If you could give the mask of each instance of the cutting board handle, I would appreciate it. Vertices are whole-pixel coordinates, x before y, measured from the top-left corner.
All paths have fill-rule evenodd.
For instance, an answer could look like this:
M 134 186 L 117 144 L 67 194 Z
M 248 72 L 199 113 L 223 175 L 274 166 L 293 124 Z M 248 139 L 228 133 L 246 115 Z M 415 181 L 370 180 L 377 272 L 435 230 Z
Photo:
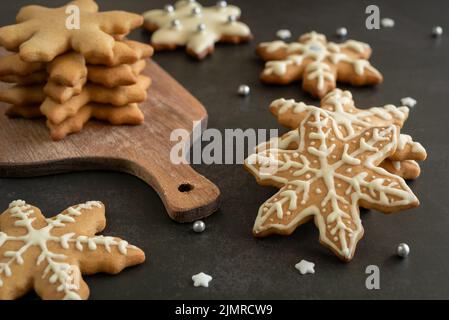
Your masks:
M 169 160 L 161 166 L 156 166 L 153 159 L 140 158 L 136 160 L 137 166 L 133 173 L 140 178 L 149 184 L 157 191 L 163 202 L 170 217 L 177 222 L 191 222 L 208 216 L 218 210 L 219 205 L 220 191 L 216 185 L 206 178 L 198 173 L 186 164 L 172 164 Z

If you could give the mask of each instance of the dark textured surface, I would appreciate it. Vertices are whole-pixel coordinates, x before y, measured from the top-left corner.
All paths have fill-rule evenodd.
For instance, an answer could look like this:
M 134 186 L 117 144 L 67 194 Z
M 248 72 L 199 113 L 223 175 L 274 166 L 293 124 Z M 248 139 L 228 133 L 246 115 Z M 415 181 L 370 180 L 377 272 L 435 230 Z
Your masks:
M 218 298 L 319 299 L 364 298 L 372 299 L 431 298 L 449 298 L 449 165 L 448 123 L 449 41 L 446 34 L 439 41 L 430 37 L 432 26 L 438 24 L 449 32 L 448 16 L 449 1 L 376 1 L 382 15 L 394 19 L 397 25 L 391 29 L 368 31 L 364 27 L 366 1 L 232 1 L 243 8 L 243 20 L 249 24 L 255 36 L 253 43 L 239 46 L 219 46 L 213 56 L 201 63 L 189 59 L 183 51 L 156 54 L 155 59 L 201 101 L 209 110 L 209 126 L 222 130 L 226 128 L 278 128 L 276 121 L 266 110 L 272 99 L 283 97 L 314 102 L 295 85 L 281 87 L 267 87 L 258 82 L 258 75 L 263 65 L 254 54 L 254 48 L 258 41 L 272 40 L 277 29 L 289 28 L 295 36 L 313 29 L 326 34 L 332 41 L 336 27 L 347 26 L 350 38 L 370 43 L 374 51 L 371 61 L 384 74 L 385 82 L 377 88 L 350 88 L 358 106 L 377 106 L 389 103 L 398 104 L 401 97 L 411 96 L 419 101 L 413 110 L 404 130 L 427 148 L 430 157 L 422 166 L 422 176 L 410 185 L 421 201 L 421 207 L 401 213 L 387 216 L 374 211 L 362 212 L 365 236 L 360 242 L 354 260 L 348 264 L 341 263 L 333 254 L 318 243 L 318 232 L 313 223 L 301 226 L 292 236 L 255 239 L 251 236 L 251 229 L 259 207 L 275 190 L 257 185 L 253 177 L 246 173 L 240 165 L 201 165 L 194 167 L 219 186 L 222 192 L 222 209 L 206 220 L 207 228 L 203 234 L 193 234 L 190 225 L 176 224 L 169 219 L 157 194 L 144 183 L 129 175 L 109 172 L 87 172 L 28 179 L 0 179 L 0 207 L 5 209 L 11 200 L 22 198 L 38 206 L 48 214 L 54 214 L 70 205 L 92 199 L 103 201 L 107 206 L 108 226 L 104 234 L 121 236 L 144 249 L 148 256 L 146 263 L 116 276 L 99 275 L 87 277 L 92 299 L 158 299 Z M 124 9 L 135 12 L 164 6 L 165 1 L 99 0 L 102 9 Z M 365 287 L 365 267 L 371 264 L 379 265 L 381 272 L 381 289 L 369 291 Z M 12 23 L 18 8 L 29 1 L 1 1 L 0 25 Z M 316 262 L 316 275 L 301 276 L 293 267 L 301 258 Z M 210 288 L 193 288 L 190 277 L 202 271 L 214 276 Z M 396 245 L 402 241 L 411 246 L 411 257 L 402 261 L 394 256 Z M 248 83 L 252 89 L 251 97 L 241 98 L 236 95 L 238 84 Z M 132 38 L 148 42 L 150 35 L 140 30 L 133 33 Z M 34 1 L 36 3 L 61 4 L 65 1 Z

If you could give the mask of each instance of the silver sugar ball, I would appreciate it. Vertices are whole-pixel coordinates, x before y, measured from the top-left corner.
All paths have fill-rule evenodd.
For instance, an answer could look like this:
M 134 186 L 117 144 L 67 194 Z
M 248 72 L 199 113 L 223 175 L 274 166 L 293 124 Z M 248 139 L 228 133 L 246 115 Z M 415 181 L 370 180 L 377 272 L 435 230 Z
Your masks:
M 174 7 L 171 5 L 166 5 L 164 8 L 164 9 L 166 12 L 167 13 L 173 13 L 174 11 Z
M 250 93 L 250 87 L 247 85 L 240 85 L 238 88 L 238 94 L 241 96 L 248 96 Z
M 409 254 L 410 253 L 410 249 L 408 245 L 405 243 L 400 243 L 397 248 L 397 255 L 402 258 L 406 258 Z
M 234 15 L 229 15 L 227 19 L 228 23 L 233 23 L 237 21 L 237 17 Z
M 202 32 L 206 30 L 206 25 L 204 23 L 200 23 L 199 25 L 198 23 L 197 30 L 198 32 Z
M 217 7 L 222 8 L 226 8 L 228 4 L 227 3 L 226 1 L 218 1 L 216 5 Z
M 175 28 L 179 28 L 181 25 L 181 24 L 180 20 L 176 19 L 175 19 L 171 21 L 171 26 Z
M 434 28 L 433 26 L 432 32 L 432 36 L 435 37 L 439 37 L 443 34 L 443 30 L 441 26 L 435 26 Z
M 346 37 L 348 33 L 348 31 L 345 27 L 341 27 L 336 30 L 336 35 L 339 37 Z
M 206 227 L 205 223 L 201 220 L 200 220 L 193 222 L 193 231 L 197 233 L 200 233 L 204 231 Z
M 191 15 L 196 15 L 196 16 L 201 14 L 201 8 L 199 7 L 194 7 L 191 12 L 193 14 Z

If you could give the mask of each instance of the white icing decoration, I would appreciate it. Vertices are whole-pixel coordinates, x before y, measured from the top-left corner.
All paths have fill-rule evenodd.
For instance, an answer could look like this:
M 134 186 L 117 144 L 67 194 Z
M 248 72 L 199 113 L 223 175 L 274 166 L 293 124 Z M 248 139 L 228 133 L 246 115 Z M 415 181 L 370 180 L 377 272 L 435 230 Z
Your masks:
M 401 134 L 399 137 L 397 150 L 398 149 L 400 151 L 404 150 L 407 145 L 411 146 L 411 151 L 414 153 L 426 153 L 426 151 L 424 147 L 418 142 L 413 141 L 412 137 L 409 135 L 405 134 Z
M 133 246 L 129 246 L 126 241 L 117 242 L 113 237 L 97 236 L 90 237 L 84 236 L 79 236 L 75 239 L 75 233 L 68 233 L 58 236 L 52 235 L 52 230 L 58 228 L 62 228 L 68 224 L 76 222 L 76 218 L 84 214 L 88 214 L 89 210 L 102 207 L 101 202 L 95 201 L 91 201 L 72 207 L 68 208 L 66 212 L 59 214 L 53 218 L 45 220 L 47 225 L 38 230 L 32 225 L 36 218 L 33 208 L 22 200 L 17 200 L 10 203 L 9 208 L 9 213 L 11 217 L 16 219 L 14 226 L 26 229 L 27 234 L 18 236 L 10 236 L 4 232 L 0 232 L 0 248 L 8 241 L 23 242 L 23 245 L 15 251 L 7 251 L 3 253 L 3 257 L 8 259 L 0 261 L 0 287 L 3 286 L 2 276 L 8 277 L 12 276 L 11 266 L 15 263 L 21 266 L 24 262 L 24 256 L 25 252 L 32 247 L 38 247 L 41 251 L 36 260 L 36 267 L 43 263 L 48 263 L 43 273 L 42 278 L 48 277 L 50 284 L 60 283 L 57 287 L 57 292 L 64 292 L 64 299 L 76 300 L 81 299 L 77 292 L 79 289 L 76 285 L 71 283 L 70 272 L 71 266 L 67 263 L 63 261 L 68 257 L 63 254 L 56 254 L 49 249 L 48 243 L 56 243 L 60 245 L 62 249 L 69 249 L 70 244 L 74 244 L 74 246 L 77 250 L 82 251 L 84 246 L 93 251 L 99 246 L 104 246 L 107 252 L 111 252 L 111 247 L 116 246 L 121 254 L 126 255 L 128 248 L 136 248 Z
M 282 75 L 286 73 L 289 65 L 301 65 L 303 60 L 303 56 L 299 55 L 291 55 L 286 58 L 286 60 L 274 61 L 268 61 L 266 64 L 265 68 L 264 73 L 268 74 L 272 74 L 273 73 L 277 75 Z
M 403 179 L 389 173 L 385 170 L 374 165 L 379 159 L 383 160 L 398 144 L 397 134 L 398 130 L 394 124 L 379 128 L 368 128 L 359 133 L 353 133 L 346 136 L 339 131 L 338 120 L 345 125 L 350 125 L 352 121 L 362 121 L 355 118 L 343 118 L 343 113 L 335 119 L 331 118 L 336 114 L 323 109 L 305 105 L 297 106 L 290 101 L 286 101 L 290 108 L 299 107 L 308 113 L 300 125 L 298 134 L 289 134 L 287 140 L 297 138 L 299 147 L 295 150 L 284 150 L 278 147 L 273 149 L 270 144 L 257 149 L 258 153 L 250 156 L 245 164 L 260 180 L 270 180 L 284 187 L 261 207 L 254 226 L 254 232 L 259 233 L 269 229 L 278 230 L 282 233 L 293 228 L 308 216 L 313 215 L 320 232 L 320 240 L 347 259 L 353 255 L 356 243 L 363 231 L 359 215 L 358 202 L 361 201 L 386 207 L 399 207 L 415 203 L 417 199 Z M 316 184 L 324 184 L 326 188 L 319 203 L 308 203 L 310 190 L 317 190 Z M 343 150 L 337 157 L 336 161 L 329 162 L 329 158 L 336 149 L 338 144 Z M 283 212 L 287 210 L 297 214 L 286 220 Z M 270 174 L 262 174 L 264 167 L 277 168 Z M 315 156 L 319 163 L 319 167 L 311 167 L 310 163 Z M 337 137 L 334 143 L 328 144 L 331 131 Z M 343 193 L 334 186 L 344 184 L 348 187 Z M 391 116 L 399 116 L 394 109 L 387 108 Z M 282 101 L 277 100 L 273 104 L 283 109 Z M 293 169 L 294 173 L 287 176 L 283 173 L 287 170 Z M 309 145 L 311 140 L 319 142 L 317 147 Z M 297 159 L 290 155 L 297 151 L 300 155 Z M 261 209 L 266 206 L 276 209 L 265 211 Z M 385 184 L 393 179 L 397 185 Z M 349 99 L 343 99 L 340 104 L 349 103 Z M 362 170 L 352 170 L 354 166 L 361 167 Z M 356 174 L 346 175 L 355 171 Z M 292 195 L 291 190 L 295 193 L 296 197 Z M 365 135 L 365 130 L 370 134 Z M 274 212 L 277 222 L 273 217 Z
M 401 168 L 401 162 L 399 161 L 392 161 L 393 166 L 395 169 L 395 170 L 399 171 Z
M 417 102 L 414 98 L 410 97 L 405 97 L 401 99 L 401 104 L 408 107 L 413 108 L 417 103 Z
M 148 11 L 143 14 L 146 22 L 159 27 L 152 35 L 151 43 L 162 45 L 173 45 L 184 46 L 196 53 L 199 54 L 211 47 L 224 36 L 250 37 L 251 33 L 249 27 L 245 24 L 235 20 L 240 16 L 241 12 L 239 8 L 235 6 L 229 5 L 224 6 L 220 5 L 204 8 L 198 3 L 194 1 L 187 1 L 184 0 L 176 2 L 173 12 L 168 13 L 164 10 L 152 10 Z M 205 25 L 203 32 L 197 32 L 199 24 Z M 173 28 L 172 21 L 178 20 L 177 25 Z
M 370 48 L 368 44 L 353 40 L 349 40 L 341 44 L 337 44 L 332 42 L 327 42 L 326 37 L 313 31 L 300 37 L 300 42 L 287 43 L 279 40 L 271 42 L 263 42 L 260 46 L 266 49 L 266 51 L 271 53 L 281 49 L 287 51 L 287 57 L 282 60 L 275 60 L 267 61 L 263 73 L 267 75 L 273 74 L 278 76 L 282 76 L 286 74 L 290 66 L 302 66 L 304 61 L 308 61 L 306 66 L 304 66 L 304 78 L 317 81 L 317 90 L 324 91 L 326 81 L 331 82 L 336 82 L 336 71 L 340 62 L 350 63 L 353 67 L 356 75 L 364 75 L 367 70 L 379 76 L 379 72 L 371 66 L 368 60 L 364 59 L 355 58 L 342 51 L 342 49 L 352 50 L 354 53 L 361 54 Z
M 307 79 L 312 80 L 317 79 L 317 87 L 320 91 L 324 90 L 324 86 L 326 81 L 335 81 L 335 78 L 331 71 L 331 70 L 330 66 L 326 64 L 319 61 L 315 61 L 307 65 L 306 69 Z

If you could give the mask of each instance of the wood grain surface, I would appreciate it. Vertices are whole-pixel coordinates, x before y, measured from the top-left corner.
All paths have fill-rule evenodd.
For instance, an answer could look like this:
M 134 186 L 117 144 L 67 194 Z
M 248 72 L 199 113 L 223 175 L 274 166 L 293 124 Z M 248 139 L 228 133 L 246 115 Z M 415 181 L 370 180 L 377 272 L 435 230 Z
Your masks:
M 220 191 L 212 182 L 196 172 L 188 164 L 174 165 L 170 160 L 170 151 L 175 142 L 170 142 L 170 134 L 175 129 L 184 129 L 192 133 L 193 121 L 201 121 L 203 129 L 207 127 L 207 112 L 200 102 L 189 93 L 154 62 L 149 61 L 143 74 L 151 76 L 153 83 L 149 90 L 149 99 L 140 106 L 145 115 L 145 123 L 139 126 L 111 126 L 107 124 L 91 121 L 80 133 L 69 136 L 58 142 L 52 141 L 43 120 L 10 119 L 2 114 L 8 105 L 0 102 L 0 177 L 27 177 L 85 170 L 106 170 L 121 171 L 137 176 L 155 189 L 161 198 L 170 217 L 179 222 L 189 222 L 208 216 L 218 209 Z

